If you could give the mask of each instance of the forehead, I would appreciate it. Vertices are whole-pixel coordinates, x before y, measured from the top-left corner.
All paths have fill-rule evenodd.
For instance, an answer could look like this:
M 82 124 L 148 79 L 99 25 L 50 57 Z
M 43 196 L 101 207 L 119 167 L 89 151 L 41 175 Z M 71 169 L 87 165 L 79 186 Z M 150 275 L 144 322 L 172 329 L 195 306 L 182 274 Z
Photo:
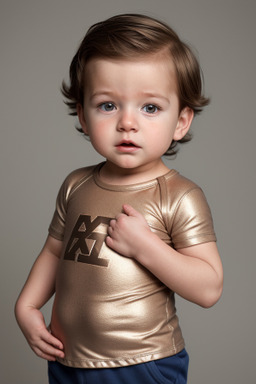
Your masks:
M 177 90 L 177 83 L 175 67 L 170 54 L 157 53 L 155 54 L 145 55 L 134 58 L 93 58 L 89 60 L 85 67 L 84 76 L 84 83 L 85 89 L 105 84 L 106 85 L 120 86 L 123 85 L 129 88 L 132 86 L 142 87 L 151 86 L 168 88 L 171 86 L 172 90 Z

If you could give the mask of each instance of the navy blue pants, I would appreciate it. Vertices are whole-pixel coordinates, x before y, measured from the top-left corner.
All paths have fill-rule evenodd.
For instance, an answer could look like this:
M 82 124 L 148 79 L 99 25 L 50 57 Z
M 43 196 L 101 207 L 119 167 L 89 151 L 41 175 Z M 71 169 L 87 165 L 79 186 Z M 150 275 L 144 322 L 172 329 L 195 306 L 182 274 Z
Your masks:
M 173 356 L 145 363 L 119 368 L 104 368 L 96 369 L 74 368 L 65 366 L 57 362 L 48 362 L 48 368 L 49 384 L 186 384 L 189 359 L 188 355 L 185 349 L 183 351 Z

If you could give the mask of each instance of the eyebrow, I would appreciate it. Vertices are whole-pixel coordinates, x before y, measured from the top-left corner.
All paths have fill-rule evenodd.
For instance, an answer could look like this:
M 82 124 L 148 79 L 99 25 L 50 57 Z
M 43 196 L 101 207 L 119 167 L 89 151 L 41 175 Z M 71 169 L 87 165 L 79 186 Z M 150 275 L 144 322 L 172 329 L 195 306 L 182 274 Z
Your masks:
M 144 91 L 140 92 L 140 95 L 147 97 L 159 99 L 161 99 L 169 103 L 169 99 L 166 97 L 158 93 L 156 93 L 149 91 Z M 106 96 L 111 97 L 115 95 L 115 92 L 105 90 L 101 90 L 103 91 L 100 91 L 93 93 L 90 97 L 91 100 L 96 97 L 102 96 Z
M 110 96 L 114 95 L 114 92 L 102 90 L 103 91 L 99 91 L 94 93 L 90 96 L 90 99 L 92 99 L 96 97 L 103 96 Z
M 146 96 L 148 97 L 162 99 L 168 102 L 169 102 L 169 99 L 166 97 L 158 93 L 150 92 L 145 92 L 145 91 L 143 92 L 142 90 L 141 94 Z

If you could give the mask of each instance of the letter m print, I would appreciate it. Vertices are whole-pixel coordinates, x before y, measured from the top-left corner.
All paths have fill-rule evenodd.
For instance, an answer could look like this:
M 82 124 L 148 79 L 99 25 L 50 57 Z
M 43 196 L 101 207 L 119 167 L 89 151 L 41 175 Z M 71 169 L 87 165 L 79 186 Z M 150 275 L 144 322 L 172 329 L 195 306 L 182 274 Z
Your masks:
M 80 215 L 77 221 L 73 230 L 65 251 L 64 259 L 105 267 L 107 267 L 109 263 L 108 259 L 99 258 L 99 255 L 106 236 L 106 228 L 102 228 L 108 225 L 111 218 L 104 217 L 100 216 L 96 217 L 92 222 L 91 220 L 91 216 L 85 215 Z

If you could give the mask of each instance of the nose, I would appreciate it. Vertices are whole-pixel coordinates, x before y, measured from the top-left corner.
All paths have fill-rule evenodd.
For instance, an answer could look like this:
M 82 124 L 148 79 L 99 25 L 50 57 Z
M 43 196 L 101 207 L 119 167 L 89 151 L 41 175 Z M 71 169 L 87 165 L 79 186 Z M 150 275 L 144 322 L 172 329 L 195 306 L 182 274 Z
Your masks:
M 135 115 L 135 113 L 129 110 L 125 110 L 120 112 L 120 116 L 118 121 L 117 128 L 118 131 L 137 131 L 138 129 L 138 124 Z

